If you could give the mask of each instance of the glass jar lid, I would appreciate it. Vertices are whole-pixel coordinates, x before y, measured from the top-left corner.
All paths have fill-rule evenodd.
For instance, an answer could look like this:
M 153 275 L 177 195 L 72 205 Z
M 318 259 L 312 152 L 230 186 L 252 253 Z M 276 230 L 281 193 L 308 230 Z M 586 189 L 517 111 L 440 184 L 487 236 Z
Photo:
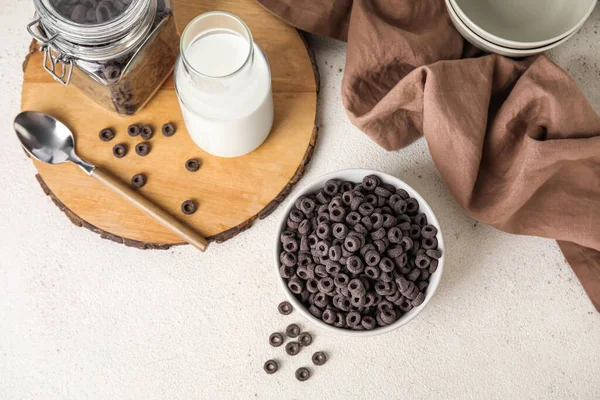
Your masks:
M 67 57 L 72 57 L 92 61 L 98 61 L 117 56 L 143 41 L 146 36 L 150 31 L 156 12 L 157 0 L 34 0 L 34 4 L 41 28 L 41 36 L 51 39 L 47 42 L 51 48 Z

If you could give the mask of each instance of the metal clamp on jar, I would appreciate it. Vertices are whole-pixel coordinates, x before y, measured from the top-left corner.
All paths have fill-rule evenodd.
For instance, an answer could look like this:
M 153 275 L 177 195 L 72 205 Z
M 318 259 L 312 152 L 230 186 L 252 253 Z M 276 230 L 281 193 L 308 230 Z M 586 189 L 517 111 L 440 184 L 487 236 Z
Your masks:
M 165 5 L 165 0 L 43 0 L 34 0 L 37 18 L 27 26 L 28 31 L 40 45 L 40 51 L 44 52 L 43 67 L 57 81 L 65 85 L 73 84 L 102 106 L 120 114 L 133 115 L 146 104 L 172 72 L 179 52 L 179 39 L 171 9 Z

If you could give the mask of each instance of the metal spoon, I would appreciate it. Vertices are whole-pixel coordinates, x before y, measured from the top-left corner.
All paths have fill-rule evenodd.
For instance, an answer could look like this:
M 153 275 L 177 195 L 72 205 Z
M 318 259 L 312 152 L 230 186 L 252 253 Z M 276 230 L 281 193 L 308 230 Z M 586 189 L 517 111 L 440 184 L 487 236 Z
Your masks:
M 193 230 L 183 224 L 153 203 L 114 177 L 93 165 L 81 159 L 75 152 L 74 138 L 71 131 L 60 121 L 44 113 L 33 111 L 27 111 L 19 114 L 14 120 L 14 129 L 24 149 L 32 156 L 42 162 L 49 164 L 59 164 L 65 162 L 73 162 L 86 172 L 87 174 L 96 178 L 137 207 L 177 234 L 183 239 L 203 252 L 208 244 L 207 240 Z

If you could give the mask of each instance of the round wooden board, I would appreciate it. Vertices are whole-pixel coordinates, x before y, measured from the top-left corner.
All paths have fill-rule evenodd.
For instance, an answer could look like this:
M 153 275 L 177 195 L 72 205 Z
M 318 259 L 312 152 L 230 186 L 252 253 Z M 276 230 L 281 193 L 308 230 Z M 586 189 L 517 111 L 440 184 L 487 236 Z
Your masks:
M 190 20 L 202 13 L 213 10 L 229 11 L 241 17 L 249 26 L 256 41 L 264 51 L 271 66 L 275 113 L 274 127 L 268 138 L 260 148 L 245 156 L 232 159 L 210 156 L 195 145 L 186 131 L 171 77 L 147 106 L 134 116 L 120 116 L 103 109 L 72 86 L 64 87 L 54 81 L 42 68 L 41 54 L 33 43 L 24 65 L 24 81 L 22 91 L 22 110 L 38 110 L 57 117 L 69 126 L 75 134 L 77 151 L 81 157 L 105 169 L 127 183 L 135 173 L 145 173 L 149 179 L 141 193 L 212 241 L 222 242 L 250 227 L 256 218 L 264 218 L 278 206 L 302 175 L 314 149 L 317 133 L 315 122 L 318 86 L 318 71 L 304 40 L 297 30 L 281 21 L 253 0 L 174 0 L 174 12 L 180 33 Z M 48 166 L 34 160 L 42 188 L 76 225 L 86 227 L 109 239 L 140 248 L 164 248 L 181 243 L 181 239 L 73 165 Z M 177 133 L 169 138 L 157 132 L 150 141 L 151 151 L 147 157 L 139 157 L 132 149 L 142 139 L 129 137 L 125 130 L 131 123 L 150 123 L 157 131 L 168 120 L 176 125 Z M 189 217 L 180 212 L 181 202 L 192 198 L 199 203 L 198 211 Z M 118 143 L 127 143 L 130 150 L 126 157 L 117 160 L 112 154 L 112 147 Z M 108 143 L 98 140 L 98 130 L 111 126 L 118 134 Z M 195 157 L 201 160 L 201 169 L 195 173 L 188 172 L 184 165 L 186 160 Z

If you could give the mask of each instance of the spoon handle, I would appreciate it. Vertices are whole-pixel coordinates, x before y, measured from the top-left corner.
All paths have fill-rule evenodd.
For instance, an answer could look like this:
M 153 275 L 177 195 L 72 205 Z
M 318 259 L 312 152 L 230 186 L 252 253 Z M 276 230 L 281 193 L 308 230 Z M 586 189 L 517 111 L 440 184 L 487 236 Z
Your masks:
M 177 220 L 171 215 L 166 212 L 134 190 L 106 172 L 96 167 L 92 174 L 98 180 L 126 199 L 138 208 L 178 235 L 184 240 L 195 247 L 204 252 L 208 244 L 207 240 L 192 229 Z

